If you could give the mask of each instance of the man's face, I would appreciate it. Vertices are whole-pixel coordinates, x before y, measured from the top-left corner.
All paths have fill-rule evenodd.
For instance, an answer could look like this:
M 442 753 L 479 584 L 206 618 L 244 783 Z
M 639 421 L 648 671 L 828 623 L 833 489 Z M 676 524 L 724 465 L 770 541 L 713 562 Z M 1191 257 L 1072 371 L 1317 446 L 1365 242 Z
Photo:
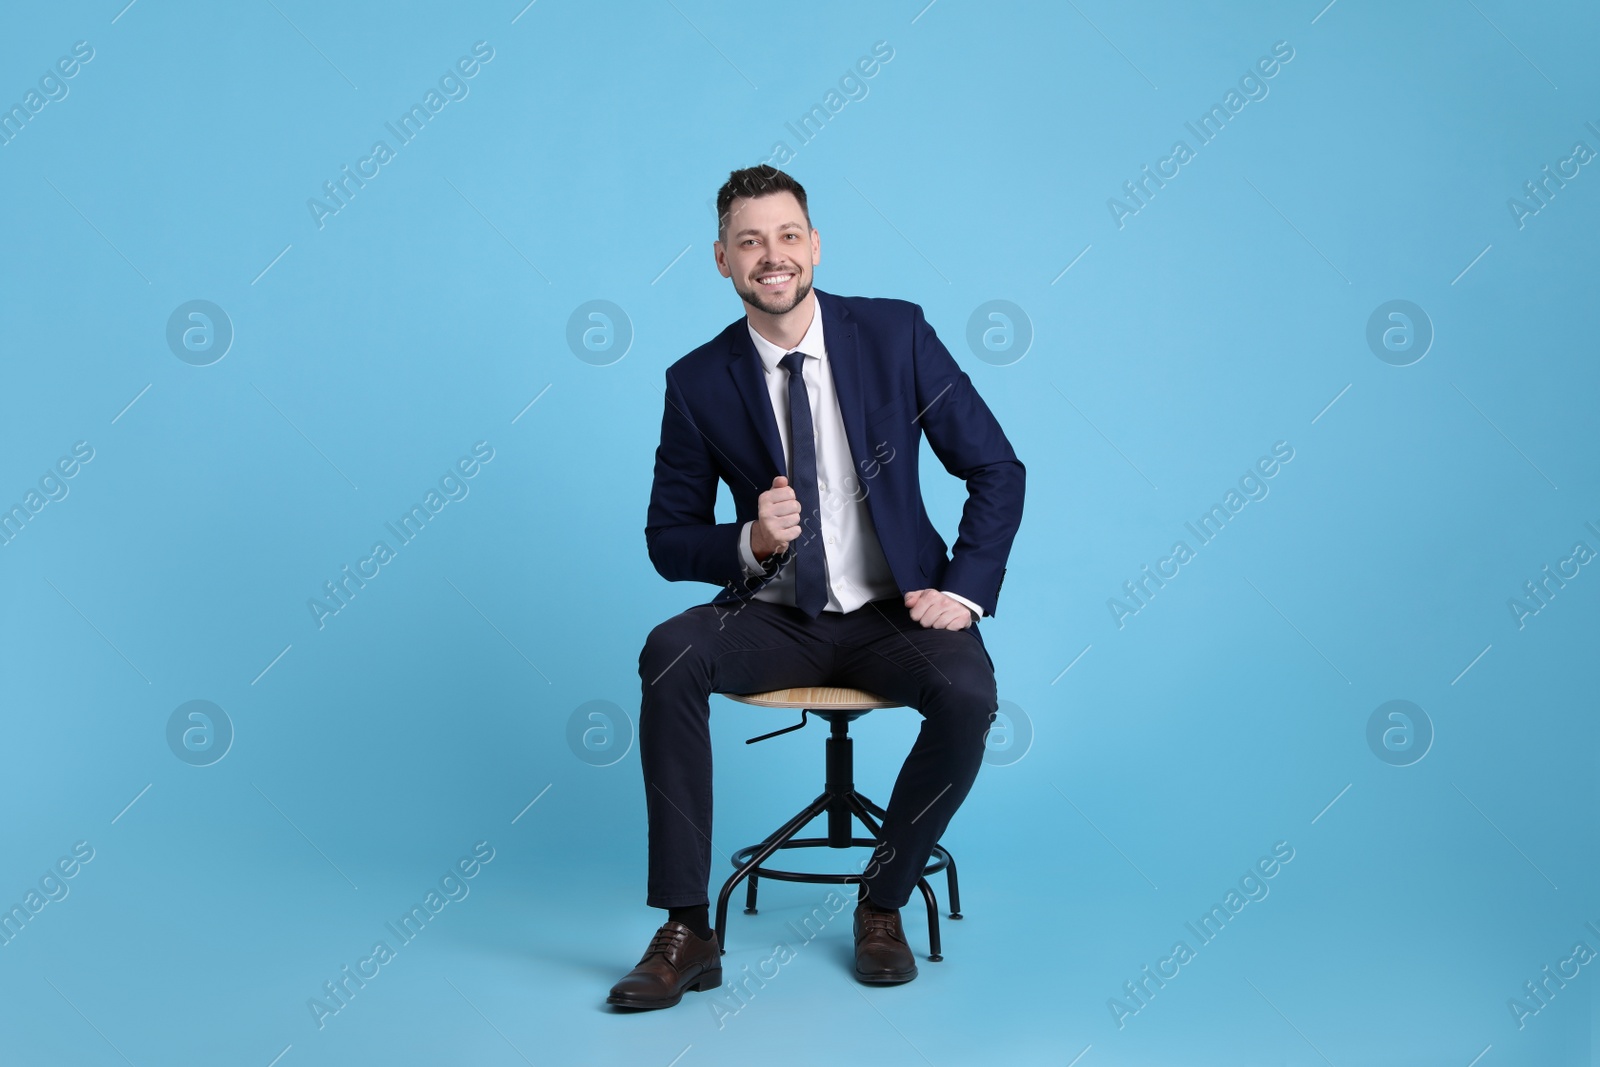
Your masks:
M 754 198 L 737 198 L 730 204 L 726 243 L 716 241 L 715 250 L 719 272 L 732 280 L 736 292 L 749 305 L 775 316 L 787 313 L 804 300 L 812 289 L 812 267 L 820 261 L 820 238 L 816 231 L 810 228 L 797 199 L 788 190 Z

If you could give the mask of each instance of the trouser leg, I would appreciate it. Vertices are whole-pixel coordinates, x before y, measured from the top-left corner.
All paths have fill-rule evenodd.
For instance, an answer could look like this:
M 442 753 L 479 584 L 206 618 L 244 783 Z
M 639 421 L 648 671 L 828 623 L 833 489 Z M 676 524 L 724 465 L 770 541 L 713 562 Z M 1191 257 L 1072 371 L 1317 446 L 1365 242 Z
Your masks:
M 905 906 L 935 846 L 970 790 L 982 765 L 985 735 L 998 707 L 993 665 L 976 631 L 923 629 L 898 601 L 877 601 L 852 613 L 852 632 L 843 638 L 837 684 L 856 686 L 905 703 L 922 714 L 919 734 L 897 777 L 882 824 L 884 839 L 863 874 L 869 894 L 879 906 L 897 908 Z
M 708 700 L 711 692 L 754 692 L 823 682 L 831 663 L 832 649 L 818 641 L 819 624 L 793 609 L 754 600 L 732 615 L 727 607 L 695 606 L 653 628 L 638 659 L 641 687 L 639 738 L 648 820 L 648 862 L 647 905 L 659 908 L 686 907 L 707 903 L 712 852 L 712 757 Z

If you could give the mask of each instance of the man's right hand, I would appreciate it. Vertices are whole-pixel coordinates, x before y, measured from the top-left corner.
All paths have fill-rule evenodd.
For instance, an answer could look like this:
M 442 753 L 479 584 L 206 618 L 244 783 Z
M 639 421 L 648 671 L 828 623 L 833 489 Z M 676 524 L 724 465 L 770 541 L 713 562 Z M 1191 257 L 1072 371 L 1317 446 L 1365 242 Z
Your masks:
M 758 561 L 765 562 L 769 557 L 785 552 L 789 543 L 799 537 L 802 531 L 800 520 L 801 508 L 795 492 L 784 476 L 774 478 L 771 489 L 760 494 L 758 501 L 758 519 L 751 528 L 751 551 Z

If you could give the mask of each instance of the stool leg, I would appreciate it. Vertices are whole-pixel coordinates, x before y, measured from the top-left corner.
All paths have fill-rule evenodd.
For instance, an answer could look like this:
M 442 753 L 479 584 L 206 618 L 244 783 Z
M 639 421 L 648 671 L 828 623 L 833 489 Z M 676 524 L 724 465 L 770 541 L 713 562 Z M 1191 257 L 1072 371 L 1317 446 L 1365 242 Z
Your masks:
M 919 877 L 917 886 L 922 893 L 927 904 L 929 920 L 930 961 L 938 961 L 943 960 L 938 927 L 938 907 L 936 898 L 925 877 Z M 852 794 L 849 799 L 852 807 L 863 823 L 880 842 L 883 838 L 881 827 L 867 810 L 871 802 L 858 794 Z M 956 910 L 952 903 L 952 911 Z
M 739 883 L 747 877 L 753 877 L 753 871 L 768 859 L 780 846 L 798 833 L 827 808 L 831 796 L 825 792 L 787 822 L 780 830 L 769 837 L 745 865 L 734 873 L 725 883 L 719 895 L 714 929 L 722 952 L 726 953 L 726 926 L 728 903 L 732 893 Z
M 951 919 L 959 920 L 964 917 L 961 911 L 958 885 L 956 864 L 950 853 L 941 846 L 936 846 L 935 851 L 944 857 L 946 864 L 947 885 Z
M 960 906 L 958 879 L 955 861 L 948 851 L 941 845 L 935 845 L 934 852 L 947 860 L 946 870 L 948 891 L 950 899 L 950 918 L 958 920 L 964 918 Z M 880 839 L 882 838 L 881 828 L 864 811 L 873 813 L 881 818 L 887 813 L 868 798 L 856 793 L 853 799 L 855 809 L 865 825 Z
M 744 914 L 757 914 L 757 896 L 759 876 L 753 872 L 749 876 L 747 883 L 747 899 Z M 787 827 L 787 823 L 763 839 L 763 844 L 782 837 Z M 785 840 L 789 838 L 781 838 Z
M 884 841 L 884 836 L 881 825 L 875 820 L 868 809 L 873 806 L 871 801 L 857 793 L 852 792 L 846 799 L 850 807 L 875 840 L 880 843 Z M 864 880 L 860 875 L 853 880 L 858 883 Z
M 919 878 L 917 885 L 925 900 L 928 914 L 929 936 L 930 953 L 928 959 L 934 962 L 942 961 L 942 956 L 938 922 L 938 908 L 935 896 L 925 878 Z
M 881 811 L 869 800 L 858 793 L 850 793 L 846 799 L 850 807 L 863 824 L 875 838 L 881 841 L 883 837 L 881 826 L 873 816 L 876 809 L 881 817 Z

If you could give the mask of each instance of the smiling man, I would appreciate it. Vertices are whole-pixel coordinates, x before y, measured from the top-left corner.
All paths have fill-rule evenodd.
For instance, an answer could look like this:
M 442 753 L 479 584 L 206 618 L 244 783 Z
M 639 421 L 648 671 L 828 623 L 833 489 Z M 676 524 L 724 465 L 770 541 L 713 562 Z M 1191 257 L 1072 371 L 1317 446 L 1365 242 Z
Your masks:
M 975 779 L 997 703 L 993 664 L 978 632 L 977 619 L 992 616 L 1024 505 L 1024 469 L 994 417 L 913 302 L 836 296 L 812 288 L 822 249 L 799 182 L 766 165 L 734 171 L 719 192 L 715 265 L 743 301 L 745 315 L 666 370 L 664 415 L 645 530 L 649 557 L 662 577 L 720 585 L 717 596 L 654 627 L 639 657 L 642 697 L 639 731 L 649 830 L 647 905 L 668 911 L 639 964 L 610 990 L 609 1004 L 645 1010 L 675 1005 L 686 990 L 714 990 L 721 982 L 720 946 L 708 920 L 713 798 L 708 696 L 816 685 L 859 687 L 917 709 L 924 721 L 896 781 L 855 913 L 856 978 L 869 984 L 907 982 L 918 973 L 899 918 L 932 851 Z M 924 510 L 917 470 L 924 435 L 940 463 L 969 490 L 954 547 L 949 551 Z M 714 512 L 719 480 L 729 487 L 737 518 L 718 524 Z

